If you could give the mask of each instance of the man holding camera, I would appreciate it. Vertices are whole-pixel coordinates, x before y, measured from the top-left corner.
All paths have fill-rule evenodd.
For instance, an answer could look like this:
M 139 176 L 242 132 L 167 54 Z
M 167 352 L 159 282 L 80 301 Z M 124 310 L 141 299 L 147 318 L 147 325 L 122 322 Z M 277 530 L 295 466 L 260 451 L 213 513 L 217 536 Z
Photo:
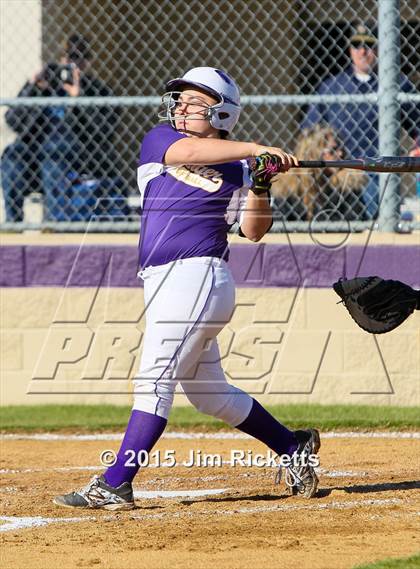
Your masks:
M 311 105 L 301 125 L 302 129 L 318 124 L 328 125 L 334 128 L 343 142 L 347 157 L 356 158 L 377 156 L 379 152 L 379 139 L 378 108 L 376 103 L 365 102 L 356 104 L 351 102 L 342 103 L 337 101 L 330 104 L 318 103 Z M 378 89 L 377 60 L 377 44 L 376 29 L 371 29 L 360 23 L 354 30 L 349 40 L 350 65 L 337 75 L 329 77 L 322 82 L 317 90 L 317 94 L 324 95 L 342 95 L 349 94 L 354 95 L 376 93 Z M 379 175 L 371 172 L 368 176 L 368 182 L 362 193 L 363 219 L 376 219 L 379 211 Z M 407 102 L 402 104 L 401 123 L 404 129 L 415 138 L 420 120 L 420 107 L 415 103 Z M 408 93 L 416 93 L 415 89 L 407 77 L 401 74 L 401 91 Z
M 76 211 L 77 206 L 72 203 L 75 187 L 84 179 L 92 181 L 96 179 L 117 180 L 118 173 L 116 156 L 112 140 L 118 118 L 118 112 L 115 107 L 58 105 L 52 106 L 20 106 L 10 108 L 6 114 L 6 122 L 17 134 L 17 139 L 5 149 L 1 159 L 1 172 L 6 214 L 6 221 L 18 222 L 23 220 L 23 207 L 24 197 L 33 191 L 44 194 L 44 217 L 48 220 L 81 220 Z M 112 96 L 112 91 L 106 84 L 89 74 L 91 54 L 88 42 L 82 35 L 74 34 L 66 41 L 63 55 L 59 63 L 49 63 L 22 88 L 17 97 L 51 97 Z

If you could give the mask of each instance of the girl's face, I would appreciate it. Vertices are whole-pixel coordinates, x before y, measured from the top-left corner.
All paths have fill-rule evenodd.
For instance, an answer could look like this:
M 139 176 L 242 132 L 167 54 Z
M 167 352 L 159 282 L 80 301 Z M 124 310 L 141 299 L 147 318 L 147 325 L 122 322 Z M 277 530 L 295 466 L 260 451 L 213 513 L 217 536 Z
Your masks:
M 179 131 L 191 136 L 207 138 L 219 138 L 220 134 L 219 131 L 210 125 L 207 115 L 208 108 L 218 102 L 216 98 L 197 88 L 188 88 L 183 89 L 179 96 L 174 110 L 175 128 Z
M 334 160 L 339 160 L 343 159 L 343 149 L 341 145 L 331 133 L 327 138 L 325 142 L 326 142 L 325 148 L 322 149 L 321 159 L 329 161 Z
M 333 134 L 329 134 L 325 141 L 325 146 L 322 150 L 321 159 L 327 161 L 335 161 L 343 159 L 343 149 L 339 141 L 335 138 Z M 332 175 L 333 169 L 329 168 L 324 170 L 324 174 L 328 176 Z

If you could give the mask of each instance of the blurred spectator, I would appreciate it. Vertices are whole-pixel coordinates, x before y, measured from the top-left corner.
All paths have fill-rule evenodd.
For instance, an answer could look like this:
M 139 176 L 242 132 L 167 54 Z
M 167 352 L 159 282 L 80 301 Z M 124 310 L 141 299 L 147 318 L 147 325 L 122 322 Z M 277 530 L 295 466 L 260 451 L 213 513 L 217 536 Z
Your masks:
M 272 195 L 274 211 L 280 211 L 282 218 L 289 221 L 305 220 L 309 221 L 315 218 L 320 221 L 361 220 L 363 209 L 363 203 L 361 197 L 362 189 L 366 186 L 367 177 L 363 172 L 340 169 L 303 169 L 278 176 L 272 183 Z M 298 139 L 294 153 L 299 160 L 339 160 L 344 158 L 342 144 L 336 132 L 329 126 L 316 125 L 302 131 Z
M 378 131 L 378 112 L 377 105 L 372 103 L 338 103 L 318 104 L 311 105 L 301 127 L 305 128 L 318 123 L 330 124 L 339 134 L 349 157 L 354 158 L 373 156 L 377 156 L 379 148 Z M 371 31 L 364 25 L 358 25 L 350 40 L 350 50 L 351 65 L 342 72 L 323 81 L 316 93 L 322 95 L 361 94 L 375 93 L 378 89 L 377 66 L 377 42 L 375 33 Z M 370 219 L 375 218 L 378 212 L 379 192 L 379 179 L 377 174 L 370 174 L 368 183 L 363 193 L 363 199 L 365 206 L 365 218 Z M 401 117 L 403 126 L 411 136 L 415 137 L 416 131 L 420 122 L 420 108 L 413 103 L 403 103 Z M 406 92 L 416 92 L 415 88 L 405 76 L 401 76 L 401 91 Z
M 118 178 L 117 159 L 112 139 L 118 120 L 118 111 L 115 107 L 95 106 L 19 106 L 10 108 L 6 114 L 6 122 L 17 134 L 16 141 L 5 148 L 1 161 L 1 174 L 7 221 L 23 221 L 23 198 L 31 192 L 44 193 L 44 213 L 47 220 L 73 220 L 89 219 L 97 199 L 105 197 L 118 186 L 121 194 L 122 186 Z M 107 85 L 89 73 L 91 55 L 88 42 L 82 35 L 74 34 L 67 40 L 60 63 L 49 63 L 20 89 L 18 97 L 47 97 L 112 96 L 112 91 Z

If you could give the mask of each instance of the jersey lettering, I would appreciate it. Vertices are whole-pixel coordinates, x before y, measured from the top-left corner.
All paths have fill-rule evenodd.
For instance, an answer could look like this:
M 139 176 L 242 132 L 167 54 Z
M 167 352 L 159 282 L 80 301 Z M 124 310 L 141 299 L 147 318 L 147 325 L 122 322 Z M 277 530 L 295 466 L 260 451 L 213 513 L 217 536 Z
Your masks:
M 209 168 L 205 166 L 193 165 L 182 166 L 166 170 L 169 174 L 178 180 L 190 186 L 199 188 L 211 193 L 217 192 L 223 184 L 223 177 L 222 173 L 212 168 Z

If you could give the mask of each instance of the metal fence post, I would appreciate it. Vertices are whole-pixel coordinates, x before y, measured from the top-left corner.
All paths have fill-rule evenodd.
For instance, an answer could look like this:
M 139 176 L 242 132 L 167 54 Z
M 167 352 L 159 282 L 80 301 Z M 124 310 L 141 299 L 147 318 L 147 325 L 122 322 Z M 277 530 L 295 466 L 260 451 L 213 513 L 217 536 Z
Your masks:
M 400 78 L 400 7 L 399 0 L 378 0 L 379 55 L 378 62 L 379 85 L 378 89 L 379 99 L 379 153 L 383 156 L 398 155 L 400 146 L 400 105 L 398 101 L 398 97 Z M 379 230 L 384 231 L 395 231 L 398 220 L 399 210 L 399 191 L 400 179 L 398 174 L 379 174 L 381 198 L 379 216 Z

